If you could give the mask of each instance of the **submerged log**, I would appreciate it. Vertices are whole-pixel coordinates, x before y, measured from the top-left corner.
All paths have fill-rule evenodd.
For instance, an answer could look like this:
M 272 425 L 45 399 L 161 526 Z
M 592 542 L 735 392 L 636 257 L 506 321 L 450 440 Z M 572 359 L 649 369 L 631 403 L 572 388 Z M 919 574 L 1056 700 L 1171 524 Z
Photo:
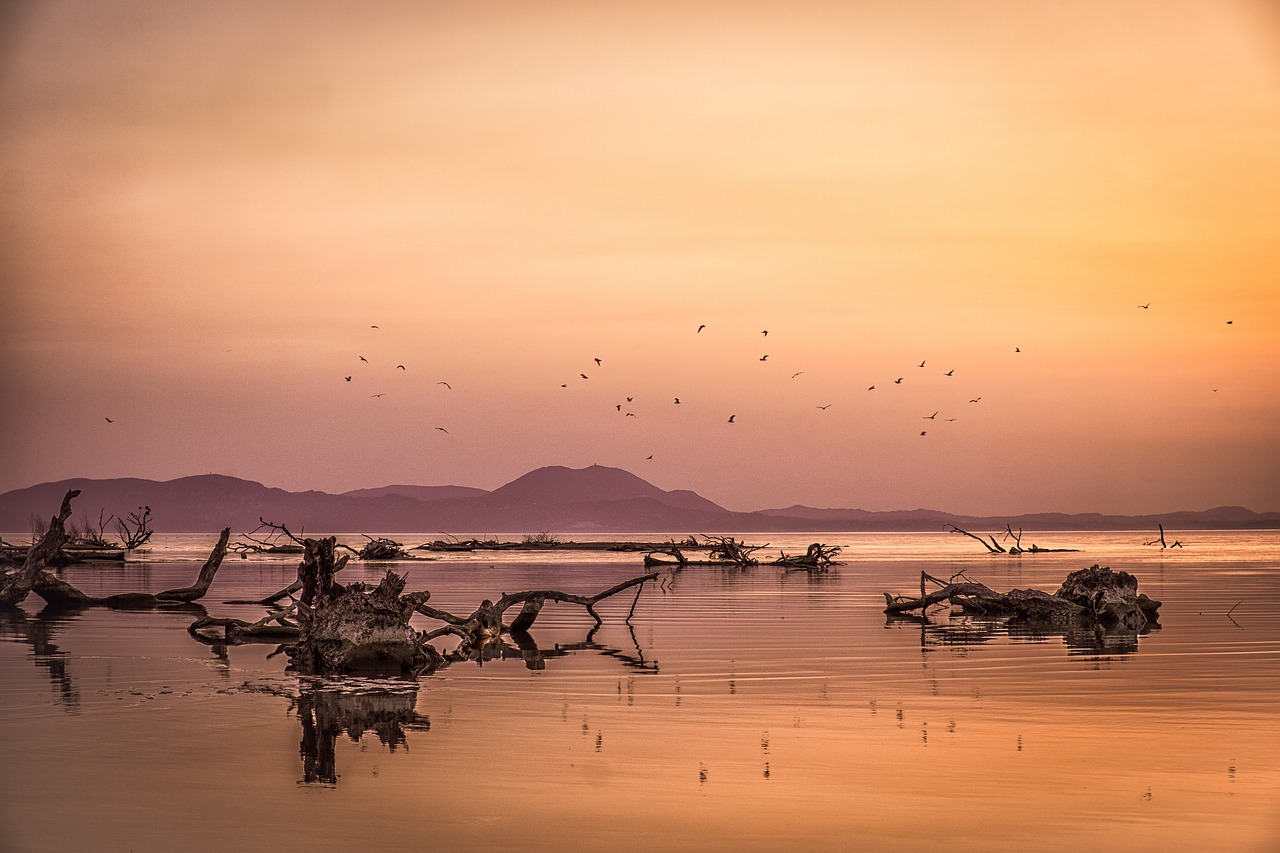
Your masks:
M 304 557 L 299 569 L 301 592 L 297 612 L 299 633 L 295 645 L 285 650 L 294 669 L 307 674 L 374 673 L 397 674 L 420 671 L 441 660 L 437 651 L 419 639 L 417 632 L 409 626 L 409 618 L 430 596 L 426 591 L 403 595 L 406 579 L 388 570 L 379 584 L 371 590 L 359 582 L 344 586 L 334 579 L 336 538 L 304 539 Z
M 70 490 L 64 496 L 58 514 L 52 518 L 44 534 L 28 551 L 21 567 L 0 570 L 0 605 L 16 605 L 21 603 L 31 592 L 38 578 L 48 565 L 61 551 L 69 536 L 65 528 L 65 522 L 72 512 L 71 501 L 80 494 L 80 490 Z
M 805 555 L 796 555 L 788 556 L 784 551 L 774 564 L 791 569 L 824 571 L 837 564 L 833 559 L 842 550 L 841 546 L 826 546 L 821 543 L 813 543 L 808 546 Z
M 919 610 L 946 601 L 969 613 L 999 618 L 1009 618 L 1032 624 L 1123 626 L 1130 629 L 1158 623 L 1159 602 L 1137 593 L 1137 580 L 1125 571 L 1117 572 L 1096 565 L 1071 573 L 1054 594 L 1032 589 L 1015 589 L 1005 593 L 998 593 L 983 584 L 970 581 L 944 582 L 921 572 L 921 596 L 913 598 L 885 593 L 887 614 L 899 614 Z M 932 592 L 925 592 L 926 580 L 940 587 Z

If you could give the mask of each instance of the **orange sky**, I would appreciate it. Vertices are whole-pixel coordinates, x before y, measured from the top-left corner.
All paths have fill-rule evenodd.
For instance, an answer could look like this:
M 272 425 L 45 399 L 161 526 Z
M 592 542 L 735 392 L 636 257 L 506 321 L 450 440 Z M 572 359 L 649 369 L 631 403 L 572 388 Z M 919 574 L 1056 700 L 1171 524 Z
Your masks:
M 318 4 L 314 3 L 47 2 L 6 5 L 0 20 L 0 302 L 4 318 L 1 491 L 59 478 L 228 473 L 291 489 L 339 490 L 397 482 L 495 487 L 541 464 L 622 466 L 665 488 L 690 488 L 734 510 L 801 504 L 885 509 L 922 507 L 990 514 L 1048 511 L 1155 512 L 1230 504 L 1280 510 L 1280 16 L 1268 2 L 1169 2 L 467 3 Z

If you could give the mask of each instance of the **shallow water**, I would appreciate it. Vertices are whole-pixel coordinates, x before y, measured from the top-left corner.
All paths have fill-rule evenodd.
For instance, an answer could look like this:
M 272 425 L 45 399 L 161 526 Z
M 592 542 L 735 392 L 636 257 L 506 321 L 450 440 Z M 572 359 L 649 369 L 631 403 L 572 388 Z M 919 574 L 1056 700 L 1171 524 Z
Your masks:
M 1225 532 L 1180 534 L 1186 548 L 1160 552 L 1143 532 L 1036 534 L 1041 547 L 1080 547 L 1083 553 L 991 557 L 970 540 L 943 534 L 833 534 L 748 537 L 795 553 L 815 539 L 846 546 L 844 566 L 815 577 L 762 565 L 743 572 L 689 567 L 659 587 L 646 584 L 628 627 L 629 592 L 602 604 L 603 627 L 593 632 L 581 608 L 547 605 L 532 632 L 538 647 L 409 681 L 299 680 L 265 644 L 213 649 L 187 636 L 191 613 L 89 610 L 77 615 L 41 614 L 37 597 L 0 618 L 0 851 L 252 849 L 285 845 L 304 827 L 311 850 L 507 850 L 875 850 L 1280 849 L 1280 532 Z M 942 613 L 928 625 L 885 618 L 883 593 L 918 590 L 920 570 L 943 578 L 959 571 L 994 588 L 1056 588 L 1068 572 L 1095 563 L 1130 571 L 1147 594 L 1163 601 L 1160 629 L 1130 637 L 1027 636 Z M 487 552 L 395 565 L 440 608 L 469 612 L 483 598 L 530 587 L 592 593 L 642 573 L 640 554 Z M 65 577 L 92 595 L 189 584 L 215 537 L 171 536 L 123 567 L 68 569 Z M 293 579 L 296 557 L 228 558 L 204 603 L 211 615 L 257 619 L 261 608 L 220 602 L 272 592 Z M 387 564 L 348 567 L 343 580 L 375 579 Z

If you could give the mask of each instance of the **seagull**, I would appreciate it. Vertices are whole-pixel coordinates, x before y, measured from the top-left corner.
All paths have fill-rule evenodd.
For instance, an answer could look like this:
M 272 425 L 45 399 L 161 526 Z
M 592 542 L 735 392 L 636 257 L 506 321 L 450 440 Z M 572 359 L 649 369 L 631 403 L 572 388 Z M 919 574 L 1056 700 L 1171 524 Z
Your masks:
M 768 334 L 768 330 L 762 330 L 762 334 L 763 336 L 767 336 Z
M 633 401 L 633 397 L 629 396 L 625 398 L 627 402 L 631 402 Z
M 870 386 L 869 385 L 868 391 L 875 390 L 876 386 L 874 385 Z
M 589 378 L 585 373 L 580 373 L 580 377 L 585 380 Z
M 983 398 L 980 397 L 972 399 L 968 402 L 973 403 L 979 402 Z
M 701 325 L 700 324 L 697 330 L 697 333 L 699 333 L 705 328 L 705 324 Z
M 111 418 L 107 417 L 105 419 L 107 423 L 112 423 L 114 422 Z
M 944 375 L 949 377 L 954 375 L 954 369 L 953 369 L 944 374 Z
M 953 422 L 958 419 L 954 418 L 949 418 L 947 419 L 943 419 L 948 422 Z
M 377 329 L 380 327 L 377 325 L 371 325 L 370 329 L 371 328 L 373 329 Z
M 368 361 L 365 357 L 361 356 L 359 356 L 359 360 L 363 362 L 368 363 Z
M 448 434 L 448 430 L 442 427 L 435 427 L 434 429 L 445 433 Z
M 921 436 L 925 436 L 927 435 L 927 431 L 921 431 L 920 434 Z
M 1150 305 L 1150 303 L 1135 306 L 1143 309 L 1149 309 Z
M 626 417 L 637 417 L 633 414 L 635 413 L 628 412 L 627 414 L 626 412 Z
M 899 379 L 894 380 L 894 384 L 901 384 L 903 381 L 903 377 L 897 378 Z
M 936 415 L 940 412 L 936 411 L 932 415 L 928 416 L 924 416 L 923 420 L 924 419 L 936 419 Z
M 768 357 L 768 355 L 767 354 L 762 356 L 759 360 L 762 362 L 766 361 Z
M 821 406 L 817 406 L 820 410 L 824 410 L 824 411 L 829 408 L 832 404 L 828 404 Z
M 349 382 L 352 381 L 352 376 L 349 376 L 349 375 L 344 377 L 345 381 Z
M 565 388 L 567 388 L 567 384 L 561 384 L 560 387 Z
M 1233 324 L 1233 320 L 1229 320 L 1225 322 L 1227 323 L 1225 324 L 1229 325 Z
M 405 366 L 401 364 L 399 365 L 397 365 L 397 369 L 406 370 Z
M 646 457 L 646 460 L 651 460 L 654 458 L 652 454 L 651 454 Z
M 804 371 L 800 371 L 795 373 L 790 377 L 793 379 L 804 373 Z
M 735 422 L 736 415 L 731 415 L 728 420 L 728 423 L 732 423 L 731 424 Z
M 1015 353 L 1019 353 L 1021 352 L 1019 347 L 1015 347 Z
M 377 393 L 370 396 L 375 398 L 385 396 L 385 393 Z
M 598 367 L 602 364 L 602 363 L 601 359 L 597 358 L 592 359 L 594 360 Z
M 921 368 L 925 367 L 926 361 L 922 360 L 922 362 L 917 366 Z
M 621 409 L 621 404 L 616 404 L 616 408 L 620 413 Z
M 447 382 L 443 381 L 439 381 L 435 384 L 443 385 L 447 388 L 451 390 L 451 385 Z
M 680 404 L 681 402 L 680 398 L 676 397 L 674 399 L 674 404 Z

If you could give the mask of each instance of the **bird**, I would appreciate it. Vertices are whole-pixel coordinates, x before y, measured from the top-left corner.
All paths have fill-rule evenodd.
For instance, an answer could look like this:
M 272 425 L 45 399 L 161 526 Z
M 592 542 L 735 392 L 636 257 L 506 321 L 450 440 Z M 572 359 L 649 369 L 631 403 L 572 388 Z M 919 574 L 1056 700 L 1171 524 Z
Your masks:
M 894 384 L 901 384 L 903 381 L 903 377 L 900 377 L 895 380 L 894 379 Z
M 106 422 L 111 423 L 115 422 L 110 418 L 109 417 L 105 417 Z
M 1229 325 L 1233 324 L 1233 320 L 1229 320 L 1225 322 L 1227 323 L 1225 324 Z
M 371 397 L 376 397 L 374 398 L 385 396 L 385 393 L 379 393 L 371 395 Z
M 580 373 L 580 377 L 585 380 L 589 378 L 585 373 Z
M 359 356 L 359 360 L 363 362 L 368 363 L 368 361 L 365 357 L 361 356 Z
M 560 387 L 565 388 L 567 388 L 567 384 L 561 384 Z
M 678 404 L 677 405 L 681 403 L 681 401 L 679 397 L 675 397 L 674 400 L 674 404 Z
M 927 431 L 921 431 L 920 434 L 921 436 L 925 436 L 927 435 Z
M 926 361 L 922 360 L 922 362 L 917 366 L 921 368 L 925 367 Z
M 444 381 L 438 381 L 436 384 L 440 385 L 444 385 L 447 389 L 451 390 L 451 386 L 448 382 Z
M 728 423 L 732 423 L 731 424 L 735 422 L 736 415 L 731 415 L 728 419 Z
M 1020 353 L 1020 349 L 1019 347 L 1015 347 L 1015 353 Z
M 697 333 L 699 333 L 706 327 L 705 324 L 701 325 L 700 324 L 697 330 Z
M 594 362 L 599 366 L 603 363 L 602 362 L 600 358 L 593 358 Z
M 345 381 L 349 382 L 352 381 L 352 376 L 349 375 L 344 377 Z
M 936 419 L 936 415 L 940 412 L 936 411 L 932 415 L 928 416 L 924 416 L 923 420 L 924 419 Z
M 954 418 L 949 418 L 947 419 L 943 419 L 948 422 L 953 422 L 958 419 Z
M 629 412 L 624 416 L 629 417 L 636 417 L 634 413 Z
M 405 366 L 401 364 L 400 364 L 396 366 L 396 368 L 402 370 L 406 370 Z
M 766 361 L 767 360 L 769 356 L 766 354 L 758 359 L 762 362 Z
M 953 369 L 944 374 L 944 375 L 949 377 L 954 375 L 954 369 Z
M 625 398 L 627 402 L 631 402 L 633 401 L 633 397 L 629 396 Z
M 972 399 L 968 402 L 973 403 L 979 402 L 983 398 L 980 397 Z
M 825 405 L 817 406 L 820 410 L 824 410 L 824 411 L 829 408 L 832 404 L 829 404 Z
M 768 334 L 768 330 L 762 330 L 762 334 L 763 336 L 767 336 Z
M 804 373 L 804 371 L 800 371 L 793 374 L 792 374 L 791 378 L 793 379 Z
M 646 457 L 646 460 L 651 460 L 654 458 L 652 454 L 651 454 Z
M 621 408 L 621 404 L 616 404 L 616 408 L 620 413 L 622 406 Z
M 442 427 L 437 426 L 434 429 L 445 433 L 448 434 L 448 430 Z
M 1143 309 L 1149 309 L 1150 305 L 1150 303 L 1145 303 L 1147 304 L 1143 304 L 1136 306 Z
M 373 329 L 377 329 L 380 327 L 377 325 L 371 325 L 370 329 L 371 328 Z
M 876 386 L 874 385 L 870 386 L 869 385 L 868 391 L 875 390 Z

